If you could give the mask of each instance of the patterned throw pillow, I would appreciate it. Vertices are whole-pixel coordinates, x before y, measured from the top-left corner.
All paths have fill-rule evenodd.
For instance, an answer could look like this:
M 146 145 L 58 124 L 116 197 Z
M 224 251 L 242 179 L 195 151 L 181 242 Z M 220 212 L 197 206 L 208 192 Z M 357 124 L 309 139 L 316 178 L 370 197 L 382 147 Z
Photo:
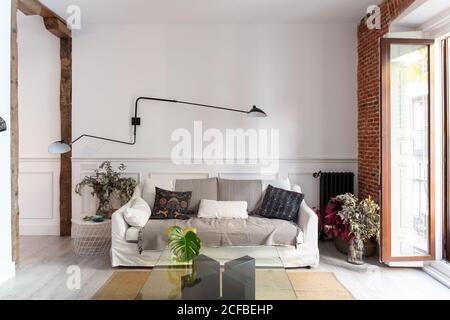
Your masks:
M 262 217 L 273 219 L 278 219 L 297 222 L 298 214 L 301 205 L 304 199 L 304 195 L 300 193 L 289 191 L 282 189 L 275 188 L 271 185 L 269 185 L 264 197 L 261 207 L 257 210 L 257 214 Z
M 164 190 L 156 187 L 156 191 L 155 202 L 153 211 L 151 219 L 180 219 L 184 220 L 189 218 L 187 215 L 190 201 L 192 196 L 192 192 L 176 192 Z

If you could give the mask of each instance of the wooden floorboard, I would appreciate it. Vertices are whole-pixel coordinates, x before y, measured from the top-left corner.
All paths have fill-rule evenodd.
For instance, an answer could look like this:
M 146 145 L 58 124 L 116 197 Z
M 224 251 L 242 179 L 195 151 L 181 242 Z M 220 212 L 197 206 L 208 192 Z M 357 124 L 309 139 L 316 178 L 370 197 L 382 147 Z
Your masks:
M 72 240 L 68 238 L 47 236 L 43 237 L 22 237 L 20 249 L 22 258 L 16 277 L 0 285 L 0 299 L 11 299 L 15 300 L 30 299 L 74 300 L 79 299 L 85 300 L 91 299 L 110 277 L 115 269 L 111 268 L 109 257 L 79 257 L 74 254 Z M 292 270 L 288 272 L 333 272 L 337 278 L 352 294 L 357 299 L 450 299 L 450 290 L 432 278 L 420 269 L 388 268 L 379 264 L 371 258 L 369 268 L 365 269 L 356 269 L 345 263 L 345 255 L 338 254 L 331 243 L 325 243 L 320 246 L 322 259 L 319 267 L 312 270 Z M 68 279 L 67 268 L 71 266 L 79 266 L 81 271 L 81 290 L 69 290 L 66 284 Z

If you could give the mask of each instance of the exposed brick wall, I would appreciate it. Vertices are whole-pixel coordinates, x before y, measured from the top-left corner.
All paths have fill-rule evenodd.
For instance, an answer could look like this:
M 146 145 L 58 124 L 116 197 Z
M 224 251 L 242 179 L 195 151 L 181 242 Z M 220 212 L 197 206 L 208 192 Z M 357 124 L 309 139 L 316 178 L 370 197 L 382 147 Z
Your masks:
M 359 179 L 358 184 L 360 197 L 366 197 L 371 196 L 378 201 L 379 195 L 378 187 L 380 178 L 381 168 L 381 143 L 380 138 L 381 120 L 380 116 L 381 104 L 381 75 L 380 40 L 389 30 L 390 23 L 416 0 L 385 0 L 380 4 L 381 14 L 381 29 L 369 29 L 363 20 L 358 28 L 358 171 Z

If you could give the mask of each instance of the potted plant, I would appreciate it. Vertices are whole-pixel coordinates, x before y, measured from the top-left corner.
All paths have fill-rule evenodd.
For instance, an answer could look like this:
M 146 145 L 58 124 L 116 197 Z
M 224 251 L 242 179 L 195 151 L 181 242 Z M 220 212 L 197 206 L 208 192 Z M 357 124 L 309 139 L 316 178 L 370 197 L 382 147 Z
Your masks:
M 327 207 L 324 217 L 324 232 L 327 237 L 334 240 L 337 249 L 345 254 L 361 254 L 361 258 L 353 259 L 353 263 L 362 264 L 362 256 L 368 257 L 376 254 L 376 245 L 379 238 L 380 224 L 380 214 L 378 205 L 370 198 L 360 201 L 353 194 L 345 194 L 332 199 Z
M 201 241 L 197 234 L 197 230 L 192 228 L 188 228 L 184 230 L 181 227 L 175 226 L 168 228 L 168 233 L 169 237 L 168 242 L 169 248 L 172 254 L 173 259 L 177 262 L 184 263 L 190 262 L 199 256 L 201 247 Z
M 333 198 L 328 204 L 323 215 L 323 230 L 324 238 L 330 240 L 335 240 L 336 247 L 340 251 L 340 243 L 347 243 L 350 241 L 349 230 L 347 225 L 345 225 L 341 218 L 337 213 L 342 210 L 342 204 L 337 198 Z M 345 253 L 347 253 L 348 246 L 345 244 Z
M 96 170 L 94 171 L 93 175 L 85 177 L 77 186 L 75 190 L 77 194 L 81 195 L 85 186 L 90 187 L 92 190 L 91 194 L 97 198 L 99 202 L 99 205 L 96 213 L 98 216 L 109 217 L 114 210 L 112 207 L 111 201 L 115 195 L 120 201 L 121 205 L 125 205 L 130 200 L 137 185 L 136 179 L 130 178 L 126 178 L 122 177 L 123 173 L 127 167 L 123 164 L 120 165 L 117 172 L 113 169 L 110 161 L 106 161 Z

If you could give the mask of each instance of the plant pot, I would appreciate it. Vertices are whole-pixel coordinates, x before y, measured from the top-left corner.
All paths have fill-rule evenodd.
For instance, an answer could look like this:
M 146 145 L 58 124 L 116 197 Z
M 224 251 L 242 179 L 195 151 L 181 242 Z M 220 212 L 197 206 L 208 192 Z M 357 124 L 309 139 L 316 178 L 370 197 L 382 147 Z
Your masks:
M 103 217 L 106 219 L 112 219 L 112 215 L 117 211 L 117 209 L 114 209 L 110 210 L 106 212 L 103 213 Z
M 349 244 L 348 241 L 340 239 L 341 238 L 335 238 L 334 241 L 335 246 L 337 250 L 343 254 L 347 255 L 348 253 Z
M 377 244 L 375 240 L 371 239 L 364 244 L 364 257 L 371 257 L 375 255 L 377 251 Z M 345 240 L 343 240 L 339 238 L 335 238 L 334 242 L 335 244 L 336 249 L 343 254 L 347 255 L 348 254 L 349 246 L 349 242 Z
M 369 257 L 375 256 L 377 253 L 377 241 L 374 239 L 370 239 L 370 240 L 365 242 L 364 245 L 364 255 L 366 258 Z
M 354 239 L 350 241 L 348 257 L 347 261 L 352 264 L 357 265 L 363 265 L 364 263 L 364 242 L 360 240 Z

